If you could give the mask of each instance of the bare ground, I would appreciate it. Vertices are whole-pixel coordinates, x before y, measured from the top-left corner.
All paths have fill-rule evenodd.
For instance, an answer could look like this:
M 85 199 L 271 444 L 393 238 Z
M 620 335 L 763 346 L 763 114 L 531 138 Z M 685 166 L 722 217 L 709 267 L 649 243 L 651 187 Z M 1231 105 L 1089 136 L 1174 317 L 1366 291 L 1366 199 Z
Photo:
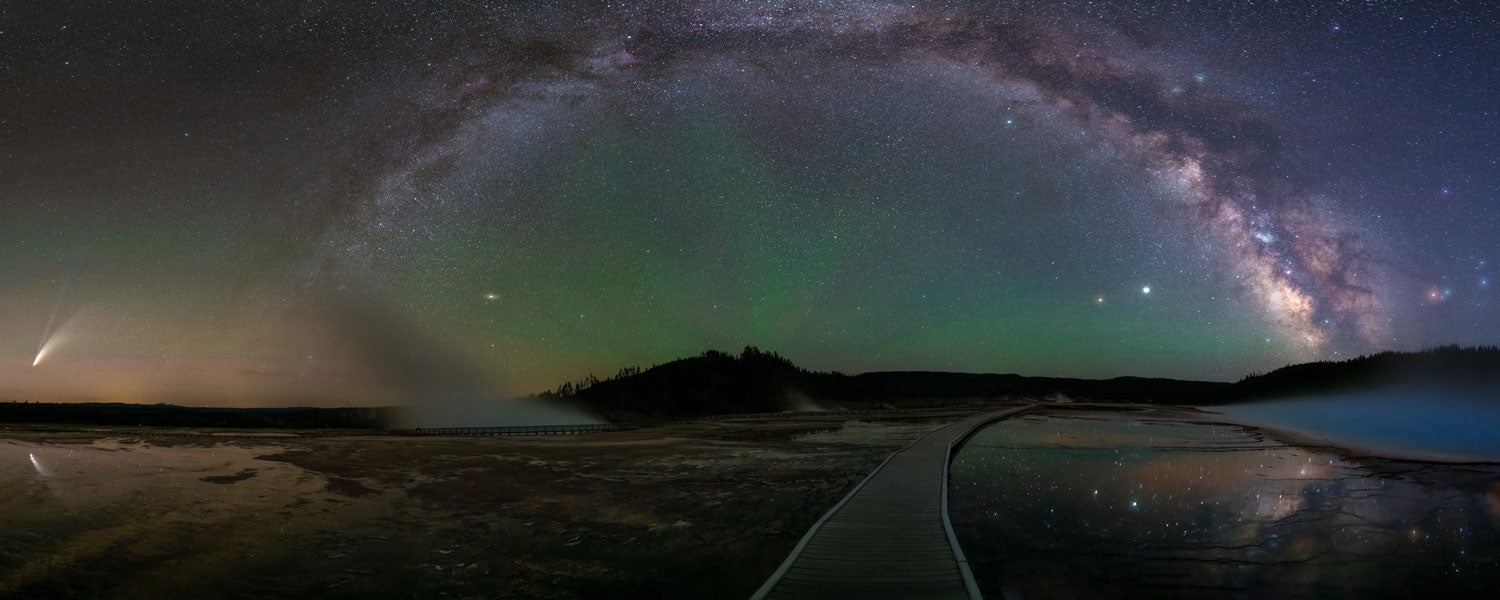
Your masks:
M 485 598 L 747 598 L 781 561 L 809 525 L 891 452 L 923 433 L 979 408 L 949 413 L 894 413 L 883 415 L 825 415 L 691 422 L 591 435 L 488 438 L 346 437 L 310 431 L 283 438 L 238 433 L 185 437 L 162 430 L 63 428 L 0 428 L 0 598 L 162 598 L 414 597 Z

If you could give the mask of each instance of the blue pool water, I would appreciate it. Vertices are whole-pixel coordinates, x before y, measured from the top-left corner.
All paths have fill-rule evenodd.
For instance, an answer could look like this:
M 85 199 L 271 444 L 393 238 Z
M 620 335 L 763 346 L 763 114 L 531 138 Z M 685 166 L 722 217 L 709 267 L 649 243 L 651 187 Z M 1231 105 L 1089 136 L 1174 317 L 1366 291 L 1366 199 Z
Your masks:
M 1439 390 L 1413 388 L 1299 398 L 1213 407 L 1206 410 L 1222 413 L 1249 424 L 1286 430 L 1326 439 L 1337 444 L 1345 444 L 1401 455 L 1471 461 L 1500 461 L 1500 390 L 1493 395 L 1479 390 Z

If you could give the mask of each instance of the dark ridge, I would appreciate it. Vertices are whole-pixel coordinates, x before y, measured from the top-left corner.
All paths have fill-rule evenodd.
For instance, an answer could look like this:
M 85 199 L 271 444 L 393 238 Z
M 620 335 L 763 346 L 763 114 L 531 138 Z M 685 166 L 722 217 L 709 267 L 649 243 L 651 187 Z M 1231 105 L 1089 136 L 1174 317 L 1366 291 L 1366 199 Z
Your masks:
M 1410 385 L 1465 387 L 1490 392 L 1500 390 L 1500 348 L 1445 346 L 1417 352 L 1385 352 L 1344 361 L 1297 364 L 1229 383 L 1131 377 L 1097 380 L 996 374 L 896 371 L 852 375 L 804 370 L 778 354 L 747 346 L 738 356 L 714 350 L 647 369 L 626 368 L 604 381 L 592 376 L 542 394 L 618 422 L 821 408 L 825 410 L 918 407 L 965 401 L 982 401 L 1009 396 L 1062 397 L 1077 401 L 1202 405 Z M 0 423 L 70 424 L 226 428 L 374 429 L 387 427 L 391 408 L 202 408 L 161 404 L 0 402 Z
M 591 376 L 577 383 L 568 383 L 544 396 L 570 400 L 616 422 L 648 418 L 679 418 L 723 414 L 769 412 L 815 407 L 832 410 L 883 407 L 914 407 L 955 400 L 982 400 L 1015 395 L 1044 396 L 1064 395 L 1076 400 L 1178 404 L 1205 403 L 1228 393 L 1228 383 L 1125 377 L 1103 380 L 1019 376 L 1014 374 L 979 374 L 932 372 L 873 372 L 853 376 L 804 370 L 775 353 L 748 347 L 738 356 L 712 349 L 697 357 L 677 360 L 647 369 L 627 368 L 605 381 Z
M 1248 400 L 1318 393 L 1356 391 L 1367 389 L 1403 386 L 1435 386 L 1485 389 L 1500 397 L 1500 346 L 1463 347 L 1449 345 L 1415 352 L 1384 352 L 1342 361 L 1313 362 L 1287 366 L 1268 373 L 1251 375 L 1234 384 L 1233 400 Z
M 774 352 L 763 352 L 748 346 L 738 357 L 712 349 L 696 357 L 676 360 L 644 371 L 632 368 L 623 369 L 613 378 L 601 381 L 591 376 L 575 384 L 569 383 L 542 395 L 563 399 L 617 422 L 638 416 L 674 418 L 739 413 L 784 411 L 788 396 L 808 387 L 810 379 L 827 376 L 805 371 Z
M 892 402 L 911 397 L 926 398 L 988 398 L 1020 395 L 1038 397 L 1063 396 L 1076 401 L 1131 402 L 1170 404 L 1196 404 L 1223 395 L 1229 387 L 1228 383 L 1155 378 L 1123 377 L 1101 380 L 1023 376 L 1015 374 L 980 374 L 933 372 L 873 372 L 850 377 L 840 376 L 823 382 L 847 389 L 830 391 L 829 397 L 858 402 Z
M 0 423 L 191 427 L 214 428 L 282 428 L 331 429 L 353 428 L 368 429 L 385 427 L 389 410 L 382 408 L 319 408 L 297 407 L 257 408 L 224 408 L 188 407 L 165 404 L 146 405 L 119 403 L 56 403 L 0 402 Z
M 1147 403 L 1174 405 L 1210 405 L 1334 391 L 1346 391 L 1389 386 L 1438 384 L 1500 390 L 1500 350 L 1495 347 L 1464 348 L 1447 346 L 1416 352 L 1386 352 L 1339 362 L 1318 362 L 1295 365 L 1230 383 L 1132 377 L 1099 380 L 1011 375 L 907 371 L 873 372 L 853 376 L 807 371 L 775 353 L 748 347 L 738 356 L 713 350 L 696 357 L 674 361 L 645 370 L 627 367 L 606 381 L 591 376 L 577 383 L 570 383 L 543 395 L 568 399 L 613 421 L 797 410 L 814 406 L 829 410 L 883 407 L 916 407 L 960 400 L 985 400 L 1009 396 L 1051 397 L 1060 395 L 1076 401 Z

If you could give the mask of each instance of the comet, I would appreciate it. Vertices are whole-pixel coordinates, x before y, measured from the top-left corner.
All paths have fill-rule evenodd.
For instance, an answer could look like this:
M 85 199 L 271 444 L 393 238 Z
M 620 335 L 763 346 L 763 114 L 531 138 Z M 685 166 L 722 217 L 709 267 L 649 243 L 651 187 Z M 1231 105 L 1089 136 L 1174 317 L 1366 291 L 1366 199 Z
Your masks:
M 54 330 L 51 328 L 51 324 L 49 321 L 48 329 L 45 334 L 40 343 L 32 364 L 33 367 L 38 366 L 46 357 L 50 355 L 55 347 L 65 336 L 61 335 L 63 329 L 71 320 L 64 322 L 64 326 Z
M 49 347 L 47 342 L 50 342 L 50 337 L 38 351 L 34 359 L 32 366 L 34 367 L 38 366 L 48 353 Z
M 74 314 L 62 322 L 62 324 L 51 330 L 42 340 L 31 366 L 35 367 L 52 355 L 61 344 L 77 335 L 78 320 L 78 314 Z
M 82 322 L 87 322 L 87 317 L 79 317 L 87 313 L 90 307 L 86 307 L 80 311 L 70 315 L 54 328 L 53 323 L 49 321 L 48 329 L 40 342 L 32 364 L 34 368 L 55 353 L 59 346 L 78 335 L 78 329 Z
M 55 333 L 54 329 L 63 301 L 67 287 L 68 280 L 65 278 L 59 288 L 58 293 L 42 335 L 32 366 L 36 367 L 47 354 Z

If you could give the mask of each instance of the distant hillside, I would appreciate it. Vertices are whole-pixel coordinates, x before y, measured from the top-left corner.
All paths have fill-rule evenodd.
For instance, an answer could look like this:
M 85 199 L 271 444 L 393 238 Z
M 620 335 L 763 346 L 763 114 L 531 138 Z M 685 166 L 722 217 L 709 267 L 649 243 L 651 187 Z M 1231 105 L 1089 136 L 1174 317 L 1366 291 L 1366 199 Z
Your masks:
M 29 423 L 140 426 L 170 426 L 216 428 L 384 428 L 388 417 L 386 409 L 374 408 L 222 408 L 188 407 L 164 404 L 147 405 L 116 403 L 58 403 L 0 402 L 0 423 Z
M 1404 385 L 1478 387 L 1497 390 L 1496 395 L 1500 397 L 1500 349 L 1494 346 L 1467 348 L 1445 346 L 1416 352 L 1385 352 L 1338 362 L 1316 362 L 1287 366 L 1265 374 L 1249 376 L 1233 385 L 1233 399 L 1254 399 Z
M 988 398 L 1019 395 L 1042 397 L 1062 395 L 1076 401 L 1137 402 L 1168 404 L 1187 404 L 1202 403 L 1225 392 L 1230 384 L 1219 382 L 1193 381 L 1157 378 L 1123 377 L 1100 380 L 1024 376 L 1013 374 L 981 374 L 930 372 L 873 372 L 852 376 L 837 376 L 818 381 L 828 387 L 821 390 L 824 397 L 852 401 L 893 403 L 909 398 Z
M 1099 380 L 994 374 L 892 371 L 851 375 L 807 371 L 775 353 L 748 347 L 737 356 L 714 350 L 647 369 L 625 368 L 609 379 L 590 378 L 538 395 L 619 422 L 789 410 L 925 406 L 966 399 L 982 400 L 1010 396 L 1045 398 L 1060 394 L 1076 401 L 1129 402 L 1189 405 L 1204 405 L 1406 385 L 1467 387 L 1484 391 L 1500 390 L 1500 348 L 1447 346 L 1419 352 L 1387 352 L 1339 362 L 1316 362 L 1289 366 L 1229 383 L 1127 377 Z M 202 408 L 157 404 L 0 402 L 0 423 L 36 423 L 223 428 L 382 428 L 389 422 L 391 410 L 376 408 Z
M 1129 402 L 1188 405 L 1205 405 L 1401 384 L 1487 385 L 1500 390 L 1500 349 L 1445 347 L 1418 352 L 1387 352 L 1345 361 L 1298 364 L 1230 383 L 1127 377 L 1099 380 L 994 374 L 892 371 L 853 375 L 813 372 L 802 369 L 777 354 L 748 347 L 738 356 L 711 350 L 697 357 L 678 360 L 648 369 L 626 368 L 605 381 L 592 377 L 543 395 L 567 399 L 614 421 L 805 409 L 812 406 L 828 409 L 879 406 L 913 406 L 953 399 L 984 399 L 1011 396 L 1049 397 L 1059 394 L 1078 401 Z
M 1230 385 L 1225 383 L 1125 377 L 1106 380 L 1030 377 L 1011 374 L 977 374 L 930 372 L 877 372 L 851 376 L 838 373 L 822 373 L 803 370 L 778 354 L 748 347 L 738 356 L 712 350 L 696 357 L 673 361 L 647 370 L 629 368 L 604 381 L 593 377 L 563 386 L 544 396 L 567 399 L 616 421 L 641 417 L 672 418 L 721 414 L 805 409 L 814 405 L 824 408 L 860 408 L 878 405 L 917 405 L 925 401 L 967 398 L 983 399 L 1014 395 L 1051 396 L 1059 393 L 1075 399 L 1182 404 L 1202 403 L 1225 393 Z
M 751 412 L 772 412 L 784 409 L 788 395 L 807 388 L 809 380 L 817 375 L 802 369 L 776 354 L 747 348 L 739 357 L 713 350 L 696 357 L 676 360 L 642 372 L 638 369 L 624 369 L 612 379 L 601 381 L 592 378 L 573 384 L 567 384 L 546 395 L 571 400 L 573 404 L 600 413 L 611 420 L 626 420 L 630 416 L 682 417 Z

